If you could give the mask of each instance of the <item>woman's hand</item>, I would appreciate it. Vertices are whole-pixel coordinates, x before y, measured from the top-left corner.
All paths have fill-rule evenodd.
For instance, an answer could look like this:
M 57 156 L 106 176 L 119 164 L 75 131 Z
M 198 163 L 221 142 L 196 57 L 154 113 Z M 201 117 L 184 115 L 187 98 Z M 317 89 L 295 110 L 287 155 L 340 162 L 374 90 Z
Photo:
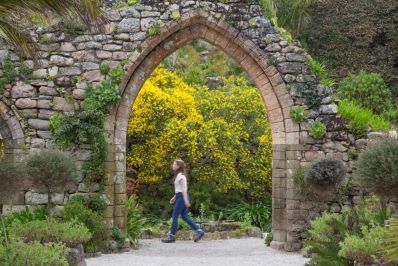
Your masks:
M 176 199 L 175 196 L 170 199 L 170 204 L 174 204 Z
M 185 201 L 185 205 L 188 209 L 191 205 L 189 201 Z

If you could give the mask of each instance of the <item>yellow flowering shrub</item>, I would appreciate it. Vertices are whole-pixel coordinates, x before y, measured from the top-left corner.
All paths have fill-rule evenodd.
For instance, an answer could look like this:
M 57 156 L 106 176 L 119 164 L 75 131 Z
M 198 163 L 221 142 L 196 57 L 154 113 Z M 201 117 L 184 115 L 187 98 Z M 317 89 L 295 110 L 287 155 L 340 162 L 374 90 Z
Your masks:
M 127 156 L 128 168 L 134 170 L 140 183 L 145 185 L 170 183 L 171 174 L 171 164 L 175 158 L 181 158 L 187 163 L 191 194 L 195 194 L 195 187 L 203 191 L 203 186 L 207 186 L 207 191 L 214 191 L 222 193 L 236 191 L 244 195 L 248 194 L 252 197 L 261 197 L 271 192 L 271 130 L 263 103 L 256 88 L 250 87 L 244 78 L 230 78 L 224 81 L 225 85 L 211 90 L 206 87 L 194 87 L 184 82 L 177 74 L 166 69 L 161 64 L 146 82 L 136 99 L 132 110 L 128 128 L 128 144 L 130 148 Z

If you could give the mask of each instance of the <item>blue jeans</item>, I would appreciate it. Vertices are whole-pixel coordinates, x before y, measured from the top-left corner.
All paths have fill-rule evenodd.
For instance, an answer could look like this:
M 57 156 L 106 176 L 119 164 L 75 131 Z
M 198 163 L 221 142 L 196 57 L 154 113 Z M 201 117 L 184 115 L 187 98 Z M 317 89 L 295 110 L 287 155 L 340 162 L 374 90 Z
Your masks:
M 191 228 L 197 232 L 200 232 L 201 230 L 197 224 L 188 216 L 188 209 L 185 205 L 182 193 L 181 192 L 176 194 L 176 199 L 175 204 L 173 209 L 172 220 L 172 225 L 169 233 L 173 236 L 175 236 L 177 231 L 178 223 L 178 216 L 181 215 L 181 217 Z

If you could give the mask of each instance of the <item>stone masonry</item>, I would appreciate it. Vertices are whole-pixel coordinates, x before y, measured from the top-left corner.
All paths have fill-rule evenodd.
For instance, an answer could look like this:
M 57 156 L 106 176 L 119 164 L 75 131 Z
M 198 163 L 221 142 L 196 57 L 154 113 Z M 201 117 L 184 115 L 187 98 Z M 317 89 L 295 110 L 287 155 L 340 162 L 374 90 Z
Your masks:
M 237 0 L 221 1 L 196 1 L 174 0 L 167 2 L 156 0 L 142 0 L 140 4 L 117 10 L 106 8 L 107 23 L 103 32 L 87 32 L 75 35 L 58 25 L 47 28 L 35 28 L 29 32 L 38 45 L 40 52 L 38 63 L 23 58 L 10 47 L 0 45 L 0 62 L 9 57 L 14 62 L 21 62 L 33 70 L 32 76 L 6 85 L 6 89 L 0 97 L 0 134 L 4 137 L 7 157 L 16 160 L 23 160 L 24 156 L 36 150 L 53 146 L 48 120 L 56 113 L 71 113 L 81 109 L 84 103 L 85 91 L 88 85 L 97 85 L 103 78 L 99 69 L 101 64 L 106 64 L 112 68 L 117 67 L 124 61 L 125 78 L 120 88 L 122 99 L 118 107 L 113 110 L 105 125 L 108 150 L 106 183 L 104 191 L 99 191 L 99 184 L 87 184 L 82 178 L 79 184 L 68 187 L 67 193 L 54 195 L 53 200 L 59 209 L 71 196 L 92 193 L 103 193 L 109 205 L 106 210 L 105 219 L 110 228 L 115 225 L 126 228 L 126 139 L 127 125 L 131 108 L 140 89 L 155 67 L 166 57 L 179 48 L 197 39 L 202 39 L 216 46 L 236 60 L 252 79 L 260 92 L 271 123 L 273 143 L 273 247 L 294 250 L 301 248 L 303 227 L 324 208 L 328 207 L 327 202 L 309 200 L 298 194 L 291 176 L 295 169 L 306 166 L 316 158 L 333 157 L 342 160 L 350 172 L 354 163 L 347 152 L 359 143 L 345 130 L 344 122 L 337 116 L 337 106 L 330 96 L 330 89 L 318 84 L 313 89 L 322 100 L 322 105 L 316 110 L 308 110 L 309 118 L 301 124 L 294 124 L 289 116 L 289 109 L 295 105 L 306 105 L 298 90 L 299 85 L 316 79 L 306 61 L 307 55 L 298 42 L 290 43 L 282 38 L 278 31 L 262 13 L 262 7 L 252 1 Z M 27 186 L 15 197 L 13 210 L 45 203 L 46 195 Z M 327 127 L 327 136 L 321 140 L 315 140 L 308 135 L 308 126 L 315 120 L 324 122 Z M 90 154 L 89 145 L 74 147 L 73 154 L 80 165 Z M 155 34 L 148 34 L 154 27 L 159 31 Z

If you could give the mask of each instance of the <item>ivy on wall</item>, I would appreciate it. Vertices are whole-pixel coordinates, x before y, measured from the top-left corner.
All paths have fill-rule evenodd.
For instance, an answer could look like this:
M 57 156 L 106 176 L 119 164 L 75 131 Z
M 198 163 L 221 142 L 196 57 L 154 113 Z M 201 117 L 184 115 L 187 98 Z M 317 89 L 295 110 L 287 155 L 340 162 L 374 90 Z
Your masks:
M 104 124 L 105 118 L 109 113 L 111 109 L 117 105 L 120 99 L 120 95 L 118 89 L 124 71 L 120 68 L 111 69 L 103 67 L 107 71 L 100 71 L 106 76 L 96 88 L 90 86 L 87 88 L 85 102 L 83 110 L 71 115 L 59 114 L 52 117 L 50 121 L 50 128 L 55 142 L 63 148 L 68 148 L 72 143 L 77 144 L 89 144 L 91 148 L 91 152 L 88 158 L 82 165 L 82 172 L 86 181 L 93 182 L 102 182 L 105 174 L 105 168 L 104 163 L 107 153 L 104 129 Z

